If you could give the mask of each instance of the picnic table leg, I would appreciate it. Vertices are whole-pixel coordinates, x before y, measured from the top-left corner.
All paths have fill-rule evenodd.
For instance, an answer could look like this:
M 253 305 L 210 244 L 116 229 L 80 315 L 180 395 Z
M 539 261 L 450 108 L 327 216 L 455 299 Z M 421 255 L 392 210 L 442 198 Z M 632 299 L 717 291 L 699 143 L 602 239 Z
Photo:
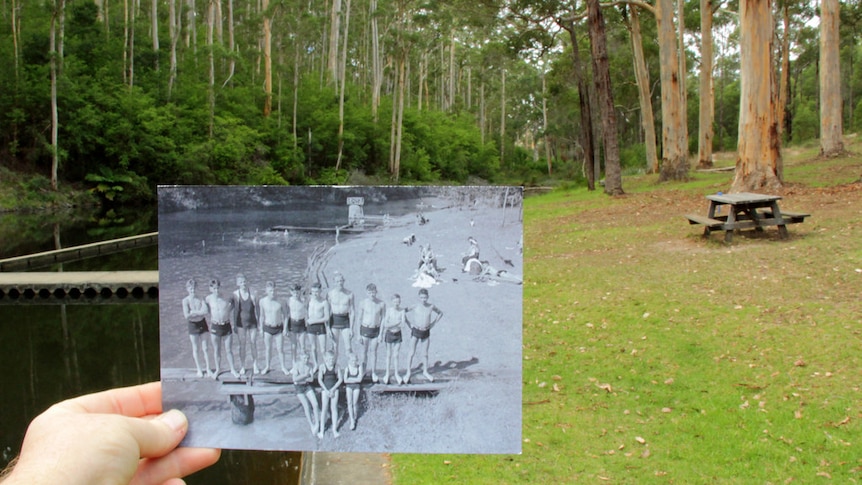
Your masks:
M 748 216 L 755 224 L 755 232 L 763 232 L 763 228 L 761 224 L 761 218 L 756 209 L 748 207 L 744 211 Z
M 780 212 L 777 201 L 773 201 L 771 204 L 771 208 L 774 218 L 780 222 L 784 222 L 783 218 Z M 788 239 L 788 232 L 785 224 L 778 224 L 779 237 L 782 239 Z
M 718 204 L 714 201 L 710 201 L 708 212 L 708 217 L 712 219 L 714 217 Z M 710 236 L 711 230 L 709 226 L 705 224 L 703 235 L 704 238 L 708 238 Z
M 725 242 L 729 244 L 732 242 L 733 234 L 733 226 L 735 226 L 737 209 L 734 205 L 729 205 L 728 217 L 726 222 L 725 231 Z

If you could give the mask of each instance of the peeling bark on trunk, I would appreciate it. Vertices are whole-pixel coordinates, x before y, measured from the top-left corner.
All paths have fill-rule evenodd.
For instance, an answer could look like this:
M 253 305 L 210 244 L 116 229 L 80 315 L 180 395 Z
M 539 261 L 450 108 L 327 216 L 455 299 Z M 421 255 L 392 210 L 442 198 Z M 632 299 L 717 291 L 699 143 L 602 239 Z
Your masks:
M 630 27 L 633 47 L 633 59 L 637 83 L 641 113 L 641 123 L 644 134 L 644 141 L 646 152 L 646 162 L 647 170 L 651 173 L 658 173 L 659 167 L 655 128 L 655 119 L 651 99 L 649 74 L 644 57 L 638 7 L 630 7 L 631 19 Z
M 714 132 L 713 128 L 714 110 L 713 67 L 714 59 L 712 29 L 712 0 L 700 0 L 701 18 L 701 66 L 699 78 L 699 111 L 698 168 L 709 168 L 713 166 L 713 140 Z
M 735 173 L 730 192 L 777 192 L 782 188 L 781 173 L 780 139 L 775 114 L 776 96 L 774 92 L 772 0 L 740 0 L 740 29 L 741 33 L 740 52 L 741 84 L 738 152 Z
M 674 7 L 673 0 L 658 0 L 656 4 L 656 15 L 659 32 L 662 114 L 662 163 L 659 181 L 678 180 L 687 179 L 688 171 L 687 144 L 681 85 L 682 81 L 679 69 L 677 38 L 673 20 L 674 16 Z
M 842 113 L 841 83 L 839 51 L 839 13 L 840 9 L 838 0 L 821 0 L 820 43 L 820 123 L 821 127 L 820 146 L 820 156 L 833 156 L 844 153 Z

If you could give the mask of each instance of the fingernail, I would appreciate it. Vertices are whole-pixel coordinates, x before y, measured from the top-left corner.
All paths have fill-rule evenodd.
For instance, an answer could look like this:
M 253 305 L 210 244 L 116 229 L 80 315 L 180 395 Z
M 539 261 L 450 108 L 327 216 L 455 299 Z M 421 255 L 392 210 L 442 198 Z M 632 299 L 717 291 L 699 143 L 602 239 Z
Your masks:
M 162 421 L 168 425 L 172 430 L 177 431 L 181 431 L 186 427 L 187 423 L 187 419 L 184 414 L 180 410 L 173 409 L 164 413 L 157 418 Z

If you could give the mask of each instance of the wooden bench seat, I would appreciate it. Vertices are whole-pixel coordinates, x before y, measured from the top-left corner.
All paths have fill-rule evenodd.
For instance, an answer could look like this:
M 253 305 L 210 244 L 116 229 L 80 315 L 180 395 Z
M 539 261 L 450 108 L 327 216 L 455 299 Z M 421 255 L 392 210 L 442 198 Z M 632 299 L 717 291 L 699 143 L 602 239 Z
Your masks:
M 806 217 L 810 217 L 809 213 L 796 212 L 790 211 L 781 210 L 781 215 L 785 222 L 790 223 L 802 223 Z M 771 210 L 762 212 L 763 217 L 772 218 L 773 214 Z
M 706 226 L 711 229 L 720 229 L 726 222 L 721 220 L 711 218 L 698 214 L 686 214 L 685 216 L 689 221 L 690 224 L 702 224 Z

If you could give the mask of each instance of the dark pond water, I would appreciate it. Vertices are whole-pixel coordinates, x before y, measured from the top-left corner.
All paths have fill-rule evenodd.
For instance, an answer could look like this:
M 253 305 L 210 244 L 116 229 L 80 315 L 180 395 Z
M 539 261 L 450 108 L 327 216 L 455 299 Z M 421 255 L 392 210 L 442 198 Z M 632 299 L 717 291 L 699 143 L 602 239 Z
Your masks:
M 84 393 L 159 380 L 159 308 L 155 303 L 41 305 L 0 303 L 0 369 L 4 369 L 3 405 L 0 409 L 0 467 L 5 466 L 18 452 L 23 435 L 30 420 L 50 405 L 60 400 Z M 0 214 L 0 258 L 149 232 L 157 230 L 156 211 L 151 210 L 105 216 L 96 214 L 40 214 L 34 215 Z M 188 484 L 233 484 L 237 483 L 280 484 L 299 483 L 300 453 L 272 452 L 224 451 L 218 464 L 187 479 Z M 157 247 L 152 247 L 62 265 L 64 271 L 108 270 L 154 270 L 158 268 Z

